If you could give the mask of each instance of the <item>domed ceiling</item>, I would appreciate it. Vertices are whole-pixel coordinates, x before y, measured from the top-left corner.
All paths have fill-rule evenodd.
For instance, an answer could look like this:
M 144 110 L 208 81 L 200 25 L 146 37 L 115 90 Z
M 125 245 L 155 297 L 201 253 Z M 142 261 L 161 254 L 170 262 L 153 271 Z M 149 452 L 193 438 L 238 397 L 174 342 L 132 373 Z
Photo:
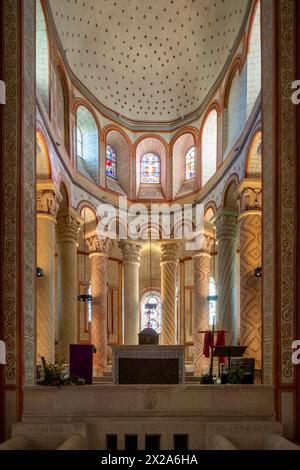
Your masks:
M 145 122 L 168 123 L 183 119 L 199 108 L 218 78 L 231 54 L 249 9 L 249 0 L 47 0 L 58 35 L 68 63 L 74 75 L 108 111 L 132 122 Z

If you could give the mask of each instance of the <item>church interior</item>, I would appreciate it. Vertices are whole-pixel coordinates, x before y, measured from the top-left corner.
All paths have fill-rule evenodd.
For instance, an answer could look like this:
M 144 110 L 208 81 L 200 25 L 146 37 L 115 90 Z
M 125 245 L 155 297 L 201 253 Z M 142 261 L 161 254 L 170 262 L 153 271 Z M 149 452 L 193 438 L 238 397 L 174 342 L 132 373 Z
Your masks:
M 300 339 L 300 226 L 299 221 L 300 193 L 297 181 L 300 176 L 300 109 L 292 101 L 293 83 L 300 75 L 300 38 L 296 26 L 300 16 L 298 0 L 12 0 L 1 2 L 0 79 L 5 85 L 5 98 L 0 105 L 1 198 L 0 375 L 0 450 L 46 449 L 51 450 L 300 450 L 300 365 L 294 362 L 294 342 Z M 186 225 L 180 218 L 186 208 L 202 207 L 201 244 L 191 245 L 190 234 L 197 225 L 193 214 Z M 114 236 L 99 236 L 99 226 L 110 210 L 119 209 Z M 126 229 L 120 205 L 130 214 L 136 213 L 137 236 Z M 157 212 L 151 223 L 142 216 L 155 206 Z M 163 213 L 170 217 L 164 225 Z

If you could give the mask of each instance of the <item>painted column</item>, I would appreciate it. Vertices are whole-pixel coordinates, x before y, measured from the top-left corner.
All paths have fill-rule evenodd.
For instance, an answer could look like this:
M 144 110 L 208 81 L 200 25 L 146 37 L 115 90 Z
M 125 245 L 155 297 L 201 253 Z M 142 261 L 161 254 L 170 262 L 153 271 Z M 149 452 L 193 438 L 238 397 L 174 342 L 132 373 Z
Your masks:
M 209 285 L 211 270 L 211 249 L 213 242 L 213 238 L 212 234 L 204 234 L 203 246 L 199 252 L 193 257 L 194 275 L 194 322 L 193 326 L 194 334 L 194 375 L 201 375 L 209 365 L 209 359 L 203 355 L 204 338 L 204 334 L 198 331 L 205 331 L 209 329 L 209 303 L 207 299 L 209 292 Z
M 91 278 L 92 306 L 91 342 L 96 347 L 96 354 L 94 354 L 94 364 L 97 370 L 97 375 L 101 375 L 107 368 L 107 298 L 108 272 L 108 257 L 109 239 L 99 239 L 97 235 L 94 234 L 87 237 L 87 243 L 89 247 L 89 251 Z
M 124 282 L 123 286 L 124 290 L 124 344 L 138 344 L 139 324 L 139 277 L 140 255 L 140 251 L 141 245 L 130 242 L 122 241 L 120 244 L 123 254 L 123 262 Z
M 69 358 L 69 345 L 77 343 L 77 301 L 78 290 L 77 267 L 77 239 L 79 227 L 79 217 L 72 209 L 67 209 L 60 213 L 57 220 L 57 237 L 58 259 L 58 305 L 59 327 L 59 336 L 58 355 L 59 359 L 68 362 Z
M 162 344 L 173 345 L 177 343 L 176 338 L 176 297 L 177 277 L 178 263 L 179 259 L 178 254 L 178 247 L 176 243 L 172 242 L 161 243 L 161 287 L 162 309 Z
M 236 345 L 238 333 L 237 310 L 236 275 L 236 259 L 237 237 L 237 214 L 236 210 L 223 208 L 217 214 L 215 219 L 216 225 L 216 238 L 218 246 L 218 312 L 219 328 L 227 330 L 226 337 L 226 344 L 231 345 Z
M 254 272 L 256 268 L 261 267 L 261 197 L 260 182 L 256 186 L 250 181 L 244 180 L 239 189 L 240 196 L 239 200 L 240 204 L 239 227 L 240 250 L 240 329 L 241 345 L 248 346 L 244 356 L 255 358 L 257 370 L 261 368 L 261 279 L 255 276 Z
M 37 267 L 43 268 L 43 277 L 37 278 L 37 324 L 36 328 L 37 336 L 37 361 L 40 362 L 41 357 L 44 356 L 46 360 L 54 363 L 55 359 L 55 311 L 54 307 L 55 303 L 55 234 L 56 216 L 60 197 L 58 192 L 54 187 L 53 183 L 45 184 L 37 184 Z

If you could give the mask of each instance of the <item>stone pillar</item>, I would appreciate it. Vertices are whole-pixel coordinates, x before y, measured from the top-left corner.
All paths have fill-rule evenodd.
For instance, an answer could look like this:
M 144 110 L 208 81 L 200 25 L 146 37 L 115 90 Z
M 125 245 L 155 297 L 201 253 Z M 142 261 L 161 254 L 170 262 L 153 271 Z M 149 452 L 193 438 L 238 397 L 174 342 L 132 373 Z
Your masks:
M 161 243 L 161 288 L 162 310 L 162 344 L 173 345 L 177 343 L 176 338 L 176 298 L 177 276 L 178 260 L 179 262 L 177 243 L 172 242 Z
M 53 183 L 43 184 L 38 183 L 37 188 L 37 266 L 43 269 L 44 274 L 43 277 L 37 279 L 37 324 L 36 328 L 37 334 L 37 355 L 40 361 L 41 356 L 45 357 L 47 361 L 54 363 L 55 357 L 55 260 L 55 233 L 56 217 L 60 195 L 54 187 Z
M 77 301 L 78 290 L 77 267 L 77 239 L 79 227 L 79 216 L 71 209 L 67 209 L 58 214 L 57 225 L 58 270 L 58 305 L 59 327 L 59 337 L 58 354 L 59 360 L 65 360 L 68 364 L 69 356 L 69 345 L 77 343 Z
M 124 344 L 138 344 L 139 324 L 139 276 L 140 256 L 139 256 L 141 245 L 130 242 L 122 241 L 120 244 L 123 254 L 123 266 L 124 280 L 123 284 L 124 294 Z
M 248 346 L 244 356 L 255 358 L 256 368 L 261 369 L 261 279 L 255 276 L 254 272 L 257 267 L 261 267 L 261 195 L 260 184 L 250 187 L 251 181 L 244 180 L 239 189 L 240 196 L 239 200 L 240 204 L 239 227 L 240 247 L 240 329 L 241 345 Z
M 236 282 L 236 257 L 237 235 L 237 214 L 236 210 L 223 208 L 217 214 L 215 219 L 216 225 L 216 238 L 218 246 L 218 317 L 220 329 L 229 330 L 226 334 L 226 345 L 237 345 L 237 305 Z
M 89 251 L 91 278 L 92 304 L 91 342 L 95 347 L 97 351 L 94 355 L 94 364 L 97 370 L 97 375 L 103 374 L 107 367 L 107 293 L 108 275 L 107 271 L 108 267 L 108 257 L 109 239 L 99 239 L 97 235 L 94 234 L 87 237 L 87 243 L 89 247 Z
M 207 299 L 209 292 L 209 283 L 211 271 L 211 249 L 213 241 L 213 236 L 209 234 L 204 234 L 204 241 L 202 249 L 193 257 L 194 273 L 194 323 L 193 327 L 194 333 L 194 371 L 195 375 L 201 375 L 204 369 L 209 366 L 209 359 L 203 355 L 204 338 L 204 334 L 198 331 L 204 331 L 209 329 L 209 303 Z

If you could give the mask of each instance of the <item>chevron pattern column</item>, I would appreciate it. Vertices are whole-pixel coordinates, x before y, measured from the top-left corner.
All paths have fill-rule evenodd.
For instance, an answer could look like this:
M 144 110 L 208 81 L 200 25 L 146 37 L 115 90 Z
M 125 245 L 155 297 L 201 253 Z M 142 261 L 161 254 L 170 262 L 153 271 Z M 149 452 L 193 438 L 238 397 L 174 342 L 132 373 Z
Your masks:
M 171 242 L 161 243 L 161 287 L 162 309 L 162 344 L 169 345 L 173 345 L 177 343 L 176 338 L 176 298 L 177 276 L 178 263 L 179 259 L 178 254 L 178 247 L 176 243 Z
M 123 254 L 124 287 L 124 344 L 138 344 L 139 324 L 139 279 L 140 253 L 141 245 L 132 242 L 122 241 L 120 244 Z
M 213 238 L 209 235 L 204 235 L 204 245 L 200 252 L 193 257 L 194 273 L 194 323 L 193 327 L 194 333 L 194 375 L 201 375 L 209 365 L 209 360 L 203 355 L 204 335 L 198 332 L 209 329 L 209 304 L 207 298 L 209 294 L 209 284 L 211 269 L 211 249 L 213 242 Z
M 91 343 L 96 347 L 96 354 L 94 354 L 94 364 L 97 370 L 97 375 L 101 375 L 107 368 L 107 297 L 108 271 L 108 257 L 109 239 L 99 239 L 97 235 L 94 234 L 87 237 L 86 241 L 89 248 L 90 267 L 91 275 L 92 305 Z
M 240 323 L 241 344 L 248 347 L 244 356 L 255 358 L 256 363 L 255 367 L 261 370 L 261 279 L 254 276 L 254 271 L 257 267 L 261 267 L 261 203 L 260 184 L 255 187 L 250 187 L 251 182 L 244 181 L 240 189 L 240 211 L 239 222 L 240 244 L 240 310 L 241 314 Z
M 37 324 L 36 328 L 37 334 L 37 360 L 40 361 L 41 356 L 45 357 L 47 361 L 54 363 L 55 359 L 55 313 L 54 309 L 55 301 L 55 233 L 56 217 L 60 195 L 52 183 L 38 184 L 36 196 L 37 206 L 37 266 L 43 269 L 44 276 L 37 279 Z
M 218 246 L 218 310 L 219 328 L 227 330 L 226 337 L 226 343 L 229 345 L 237 345 L 238 332 L 237 309 L 236 276 L 236 260 L 237 238 L 237 211 L 230 209 L 223 208 L 216 214 L 216 238 Z
M 69 344 L 77 344 L 77 296 L 78 292 L 77 267 L 77 240 L 80 223 L 78 215 L 71 209 L 60 212 L 57 221 L 57 236 L 58 258 L 58 305 L 59 329 L 59 334 L 58 355 L 60 360 L 69 361 Z

